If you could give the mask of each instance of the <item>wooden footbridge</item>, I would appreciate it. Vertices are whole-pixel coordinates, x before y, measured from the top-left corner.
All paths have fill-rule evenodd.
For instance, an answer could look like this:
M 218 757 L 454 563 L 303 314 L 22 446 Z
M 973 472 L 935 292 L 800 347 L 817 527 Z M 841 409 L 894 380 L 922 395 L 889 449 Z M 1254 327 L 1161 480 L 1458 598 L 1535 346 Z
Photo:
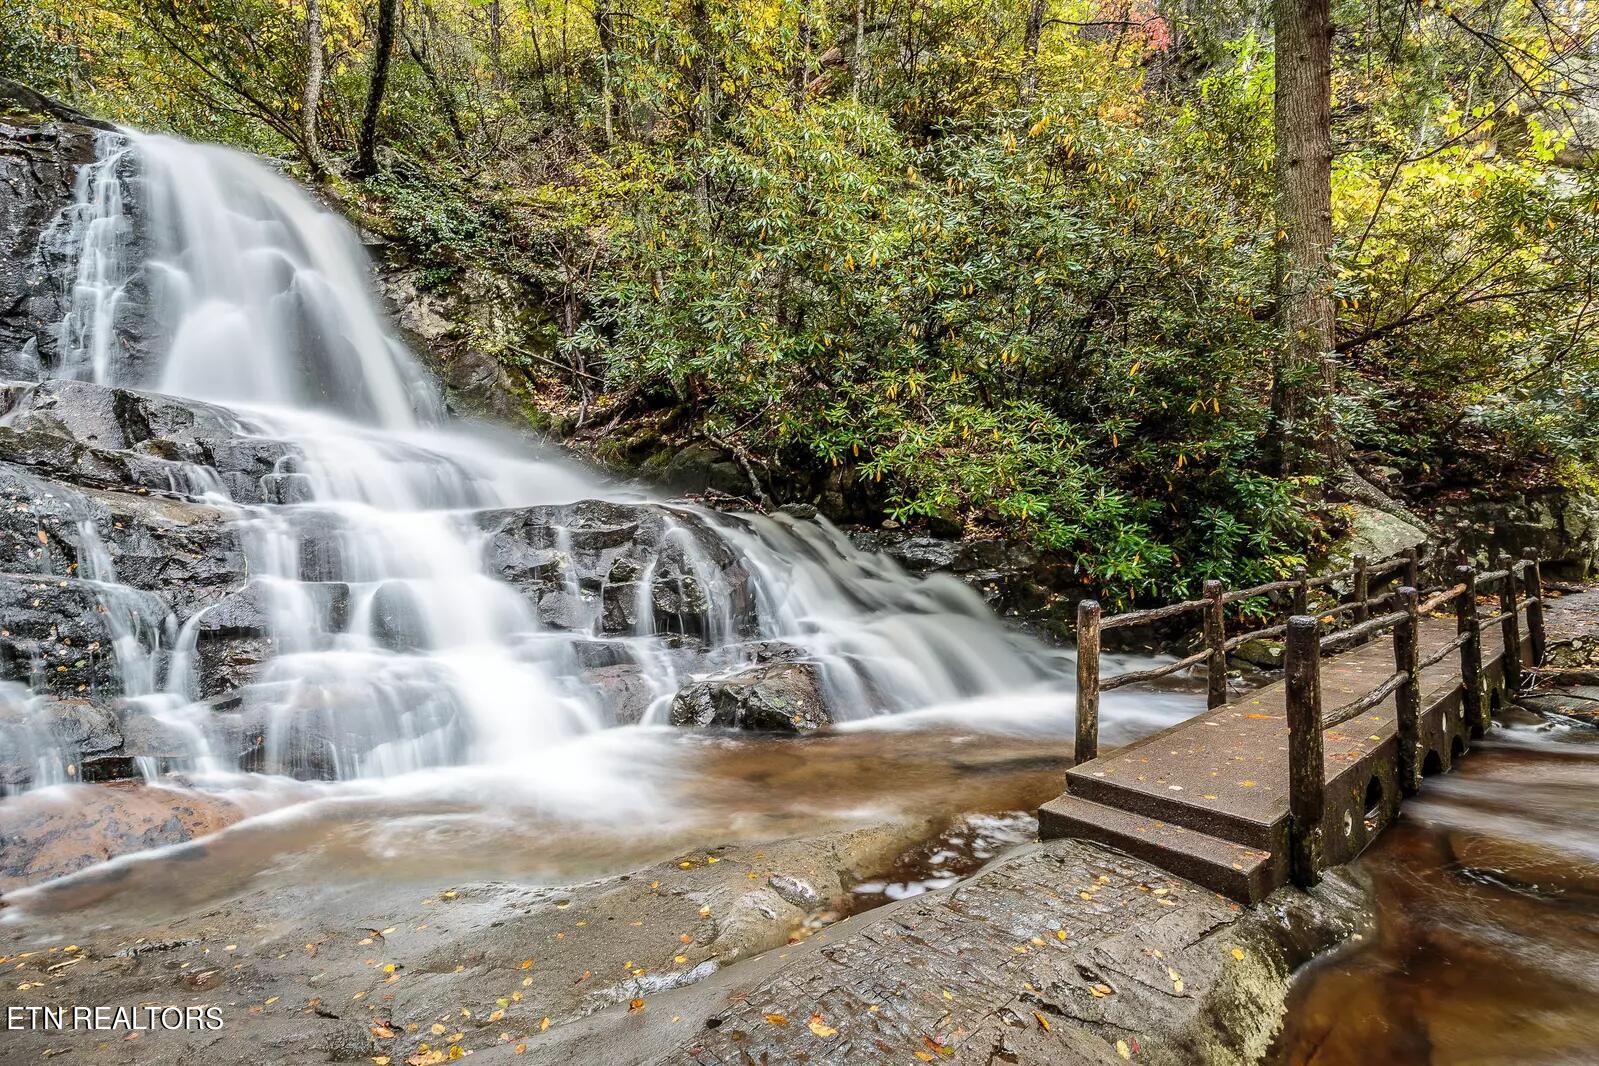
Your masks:
M 1449 770 L 1522 683 L 1524 663 L 1543 663 L 1543 588 L 1537 560 L 1501 557 L 1491 573 L 1460 565 L 1447 572 L 1448 585 L 1421 588 L 1425 571 L 1444 568 L 1412 551 L 1374 565 L 1358 556 L 1350 569 L 1311 578 L 1301 569 L 1287 580 L 1232 592 L 1208 581 L 1201 599 L 1103 618 L 1095 601 L 1079 604 L 1075 765 L 1068 771 L 1066 792 L 1039 810 L 1041 836 L 1086 838 L 1113 846 L 1242 902 L 1255 903 L 1288 881 L 1315 884 L 1323 868 L 1352 860 L 1396 818 L 1402 798 L 1417 791 L 1423 776 Z M 1097 752 L 1100 693 L 1201 666 L 1208 672 L 1208 712 L 1102 756 Z M 1155 668 L 1105 677 L 1099 673 L 1103 632 L 1158 623 L 1202 613 L 1205 640 L 1199 652 Z M 1229 698 L 1226 655 L 1249 640 L 1284 638 L 1284 679 Z M 1225 622 L 1231 604 L 1284 603 L 1291 615 L 1277 626 L 1229 635 Z

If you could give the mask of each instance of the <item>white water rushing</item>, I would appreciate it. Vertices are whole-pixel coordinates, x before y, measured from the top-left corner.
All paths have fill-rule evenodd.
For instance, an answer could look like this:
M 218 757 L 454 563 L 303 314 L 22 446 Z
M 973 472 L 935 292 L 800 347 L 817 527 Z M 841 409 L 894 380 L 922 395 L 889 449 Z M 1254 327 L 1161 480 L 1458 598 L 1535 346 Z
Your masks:
M 115 639 L 125 692 L 187 743 L 179 768 L 219 774 L 245 769 L 379 781 L 439 782 L 441 767 L 538 790 L 547 801 L 603 817 L 676 802 L 658 775 L 664 714 L 672 696 L 710 661 L 727 670 L 752 661 L 758 646 L 739 634 L 713 551 L 731 549 L 749 575 L 760 639 L 793 645 L 819 670 L 833 717 L 854 727 L 944 725 L 1014 732 L 1070 730 L 1070 659 L 1004 628 L 970 589 L 950 577 L 912 578 L 886 559 L 857 552 L 837 529 L 814 521 L 732 518 L 675 505 L 666 538 L 679 551 L 713 607 L 701 636 L 713 654 L 695 660 L 681 653 L 682 636 L 656 632 L 649 572 L 636 582 L 643 600 L 630 633 L 602 632 L 593 590 L 571 589 L 590 617 L 548 624 L 525 596 L 486 571 L 482 511 L 598 499 L 641 502 L 645 497 L 557 459 L 518 452 L 447 422 L 437 390 L 387 323 L 372 293 L 369 263 L 349 227 L 259 160 L 219 147 L 129 132 L 104 137 L 100 161 L 81 171 L 77 203 L 48 236 L 77 258 L 53 376 L 203 400 L 233 411 L 239 433 L 293 443 L 296 455 L 278 464 L 268 504 L 237 504 L 215 471 L 195 470 L 192 484 L 236 515 L 254 592 L 268 621 L 272 657 L 237 699 L 259 741 L 243 749 L 196 687 L 195 630 L 201 616 L 152 624 L 125 610 Z M 609 663 L 637 667 L 650 695 L 642 725 L 618 730 L 611 697 L 579 663 L 579 650 L 604 644 Z M 1140 698 L 1121 725 L 1146 729 L 1192 712 L 1192 700 Z M 143 324 L 141 351 L 119 341 L 119 324 L 135 313 Z M 86 578 L 117 588 L 109 557 Z M 554 530 L 555 544 L 569 555 L 570 532 Z M 82 549 L 97 543 L 91 523 L 84 523 Z

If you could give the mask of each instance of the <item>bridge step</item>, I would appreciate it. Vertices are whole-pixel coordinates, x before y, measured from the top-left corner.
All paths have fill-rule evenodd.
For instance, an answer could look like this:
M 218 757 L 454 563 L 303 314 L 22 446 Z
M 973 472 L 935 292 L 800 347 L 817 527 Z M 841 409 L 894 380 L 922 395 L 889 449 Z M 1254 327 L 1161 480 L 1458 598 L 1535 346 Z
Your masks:
M 1286 809 L 1286 788 L 1271 788 L 1279 781 L 1271 780 L 1266 787 L 1268 792 L 1277 792 L 1281 798 L 1265 811 L 1236 811 L 1197 794 L 1191 798 L 1188 792 L 1152 792 L 1146 784 L 1123 785 L 1110 776 L 1120 769 L 1126 772 L 1129 768 L 1100 759 L 1067 770 L 1067 790 L 1076 798 L 1129 812 L 1144 819 L 1156 820 L 1256 849 L 1269 850 L 1277 843 Z M 1176 780 L 1203 781 L 1209 775 L 1193 774 Z M 1177 756 L 1177 752 L 1161 752 L 1162 756 Z M 1178 757 L 1169 762 L 1181 764 Z
M 1276 867 L 1269 852 L 1232 843 L 1182 826 L 1128 812 L 1065 793 L 1039 809 L 1040 836 L 1044 839 L 1077 838 L 1111 846 L 1238 901 L 1260 902 L 1282 883 L 1284 871 Z

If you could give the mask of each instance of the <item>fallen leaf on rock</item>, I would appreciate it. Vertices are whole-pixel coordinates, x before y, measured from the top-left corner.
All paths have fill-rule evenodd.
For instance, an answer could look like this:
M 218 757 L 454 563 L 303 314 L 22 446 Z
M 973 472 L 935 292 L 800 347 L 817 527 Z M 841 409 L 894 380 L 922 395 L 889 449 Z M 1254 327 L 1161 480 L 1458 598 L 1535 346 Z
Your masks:
M 1130 1059 L 1132 1054 L 1129 1047 L 1125 1040 L 1117 1040 L 1115 1045 L 1118 1054 L 1124 1059 Z
M 629 1012 L 637 1012 L 645 1009 L 645 1000 L 636 998 L 629 1001 Z
M 769 1023 L 776 1026 L 785 1026 L 789 1023 L 786 1015 L 775 1013 L 770 1013 L 765 1015 L 765 1020 Z
M 1034 1010 L 1033 1015 L 1041 1027 L 1046 1031 L 1050 1031 L 1052 1027 L 1048 1019 L 1041 1012 Z
M 819 1037 L 825 1038 L 837 1035 L 837 1030 L 825 1024 L 823 1017 L 819 1014 L 812 1014 L 807 1022 L 808 1027 L 813 1034 Z

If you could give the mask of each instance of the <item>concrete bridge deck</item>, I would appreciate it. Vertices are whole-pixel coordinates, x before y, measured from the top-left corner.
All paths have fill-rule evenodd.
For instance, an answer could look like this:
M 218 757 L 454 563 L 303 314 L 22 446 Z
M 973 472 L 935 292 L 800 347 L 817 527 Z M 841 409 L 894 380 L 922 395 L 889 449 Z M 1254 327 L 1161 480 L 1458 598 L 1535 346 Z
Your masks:
M 1286 682 L 1280 681 L 1242 694 L 1225 705 L 1068 770 L 1066 793 L 1039 809 L 1042 838 L 1079 838 L 1110 845 L 1243 902 L 1257 902 L 1288 880 L 1289 752 Z M 1371 710 L 1325 733 L 1326 812 L 1322 827 L 1328 863 L 1345 863 L 1357 855 L 1396 817 L 1401 796 L 1396 769 L 1397 710 L 1393 695 Z M 1421 735 L 1425 743 L 1424 773 L 1448 770 L 1481 728 L 1463 720 L 1459 660 L 1451 655 L 1421 672 Z M 1393 642 L 1379 639 L 1321 661 L 1321 685 L 1327 707 L 1345 703 L 1376 687 L 1395 670 Z M 1496 626 L 1482 631 L 1485 697 L 1495 710 L 1503 703 L 1503 640 Z M 1421 661 L 1456 638 L 1454 618 L 1422 617 L 1418 629 Z

